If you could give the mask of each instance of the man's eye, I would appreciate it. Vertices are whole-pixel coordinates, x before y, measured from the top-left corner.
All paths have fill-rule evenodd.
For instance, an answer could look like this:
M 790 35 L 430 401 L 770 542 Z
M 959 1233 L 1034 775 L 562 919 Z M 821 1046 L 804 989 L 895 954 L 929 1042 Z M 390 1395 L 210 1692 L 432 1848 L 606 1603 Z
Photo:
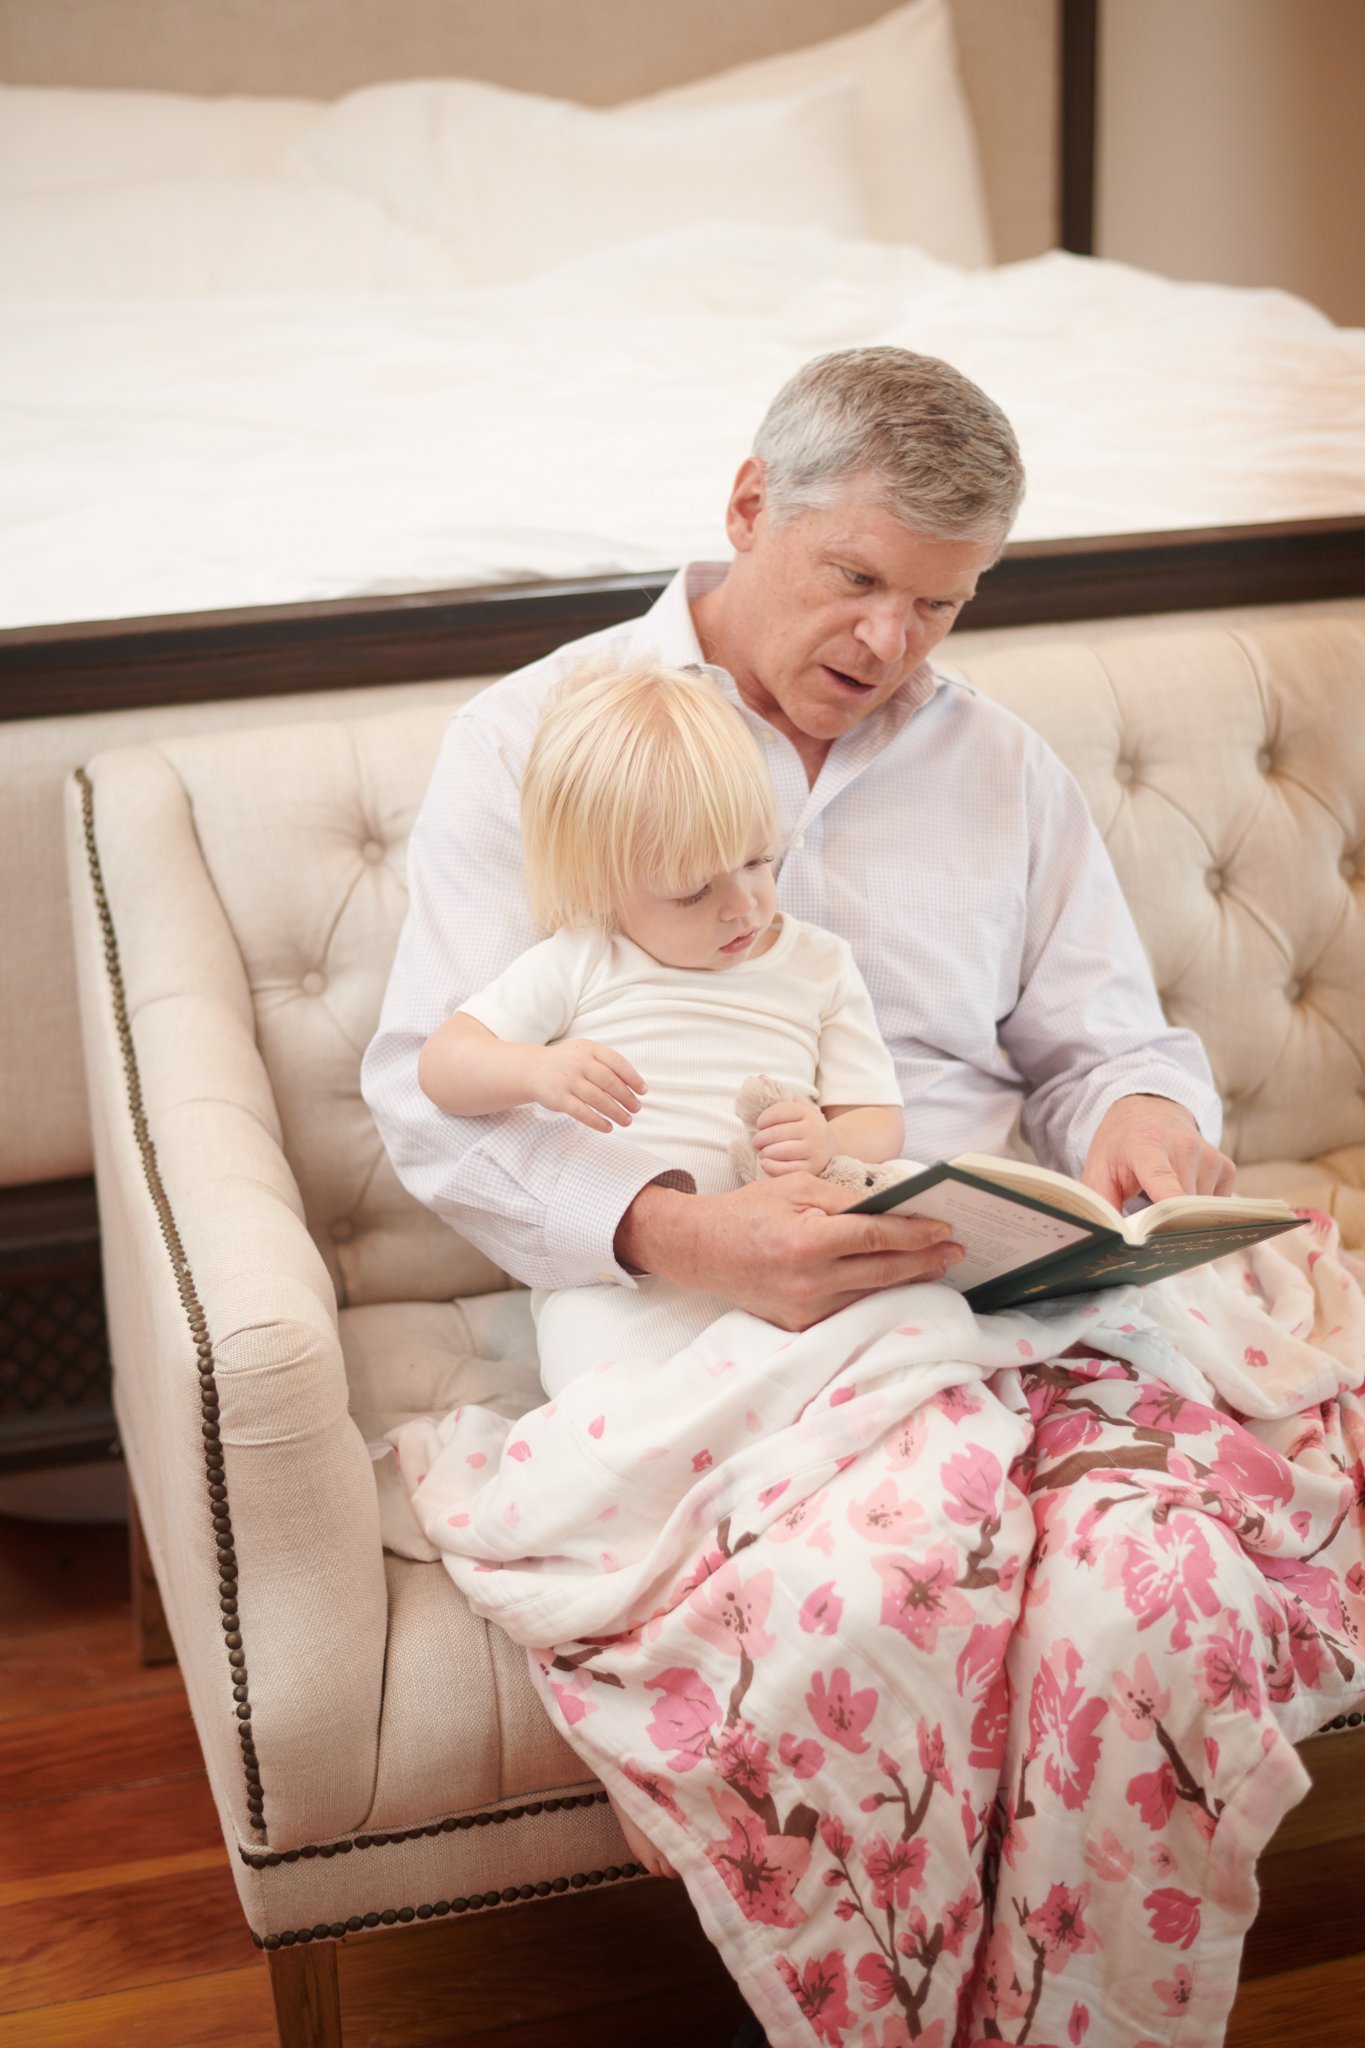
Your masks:
M 872 586 L 874 579 L 867 573 L 848 568 L 842 568 L 841 573 L 849 584 L 857 588 L 868 588 Z

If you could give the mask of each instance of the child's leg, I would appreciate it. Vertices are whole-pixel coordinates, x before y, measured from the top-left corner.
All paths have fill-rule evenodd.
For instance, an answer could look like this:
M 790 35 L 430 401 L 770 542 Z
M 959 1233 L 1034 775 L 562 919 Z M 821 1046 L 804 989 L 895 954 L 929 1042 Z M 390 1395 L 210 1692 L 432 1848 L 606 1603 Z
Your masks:
M 639 1830 L 609 1792 L 608 1799 L 634 1858 L 651 1874 L 668 1878 L 677 1878 L 677 1872 L 658 1848 Z

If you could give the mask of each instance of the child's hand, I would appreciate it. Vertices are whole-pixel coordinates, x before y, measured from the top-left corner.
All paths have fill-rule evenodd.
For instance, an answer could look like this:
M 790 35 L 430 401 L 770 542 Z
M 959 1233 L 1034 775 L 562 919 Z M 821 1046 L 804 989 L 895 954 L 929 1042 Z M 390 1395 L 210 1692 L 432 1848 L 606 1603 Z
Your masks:
M 632 1065 L 613 1049 L 590 1040 L 573 1039 L 535 1050 L 529 1074 L 530 1099 L 550 1110 L 568 1114 L 591 1130 L 606 1132 L 630 1124 L 647 1086 Z
M 756 1121 L 754 1145 L 760 1168 L 764 1176 L 775 1177 L 799 1171 L 819 1175 L 832 1157 L 828 1125 L 820 1109 L 807 1099 L 788 1098 L 763 1110 Z

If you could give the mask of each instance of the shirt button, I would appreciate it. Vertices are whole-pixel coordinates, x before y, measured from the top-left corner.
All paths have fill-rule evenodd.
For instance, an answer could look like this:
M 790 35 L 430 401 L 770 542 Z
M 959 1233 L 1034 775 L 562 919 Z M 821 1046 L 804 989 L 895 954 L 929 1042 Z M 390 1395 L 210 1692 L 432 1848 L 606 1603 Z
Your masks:
M 606 1285 L 612 1285 L 616 1284 L 617 1276 L 615 1272 L 611 1271 L 601 1271 L 597 1277 L 600 1283 Z
M 769 726 L 764 726 L 762 735 L 764 743 L 768 745 L 772 745 L 776 743 L 778 737 L 775 731 Z
M 801 849 L 805 843 L 805 839 L 803 834 L 796 834 L 791 841 L 791 846 L 793 850 Z
M 314 996 L 323 992 L 327 985 L 327 978 L 320 970 L 311 970 L 302 977 L 301 986 L 304 992 Z

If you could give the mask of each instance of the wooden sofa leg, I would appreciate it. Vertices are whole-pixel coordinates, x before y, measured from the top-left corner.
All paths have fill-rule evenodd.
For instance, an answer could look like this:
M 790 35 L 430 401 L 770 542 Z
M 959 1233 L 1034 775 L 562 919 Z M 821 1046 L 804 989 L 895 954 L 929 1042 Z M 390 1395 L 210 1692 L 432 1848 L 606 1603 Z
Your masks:
M 132 1612 L 135 1650 L 144 1666 L 176 1662 L 176 1653 L 167 1624 L 159 1590 L 141 1524 L 131 1481 L 128 1490 Z
M 329 1940 L 266 1952 L 280 2048 L 343 2048 L 336 1944 Z

